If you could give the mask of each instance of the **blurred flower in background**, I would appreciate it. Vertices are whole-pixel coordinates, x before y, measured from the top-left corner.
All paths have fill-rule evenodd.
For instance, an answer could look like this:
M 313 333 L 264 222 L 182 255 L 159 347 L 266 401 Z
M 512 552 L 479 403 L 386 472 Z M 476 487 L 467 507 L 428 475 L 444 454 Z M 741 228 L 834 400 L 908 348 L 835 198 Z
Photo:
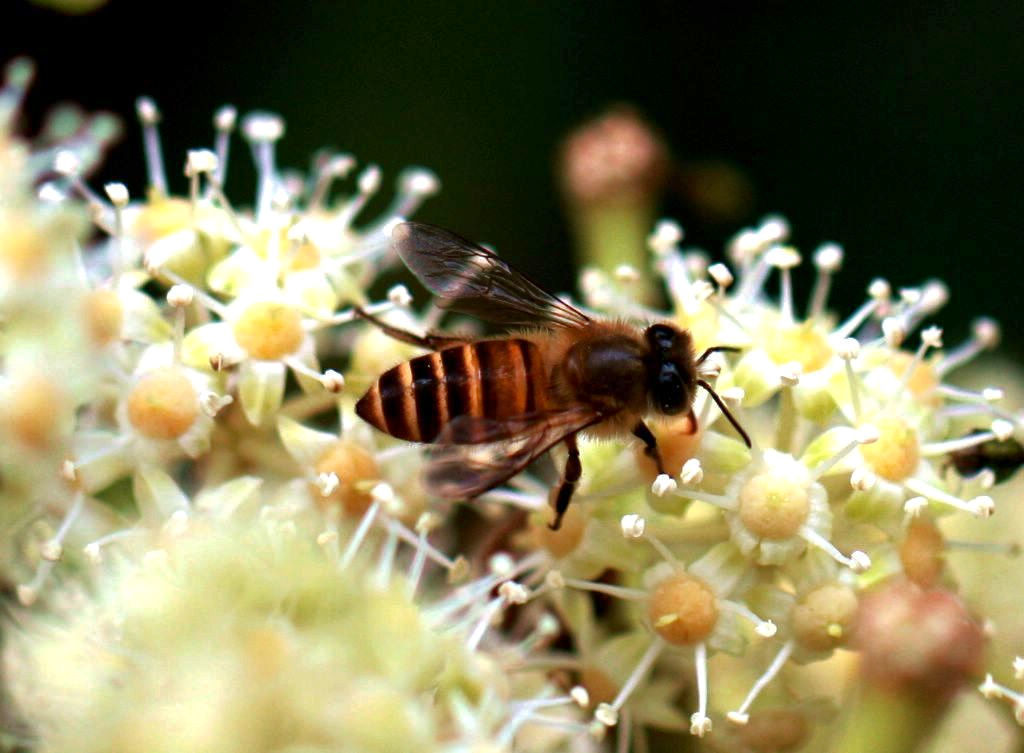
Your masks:
M 75 15 L 91 13 L 103 7 L 107 2 L 107 0 L 33 0 L 37 5 L 70 15 Z
M 671 158 L 663 138 L 631 107 L 619 105 L 581 127 L 569 136 L 563 145 L 559 159 L 559 174 L 568 212 L 575 234 L 579 259 L 586 259 L 608 273 L 623 264 L 636 266 L 641 272 L 634 294 L 639 303 L 652 303 L 656 292 L 641 262 L 646 253 L 645 239 L 655 218 L 660 197 L 671 168 Z
M 0 93 L 0 302 L 3 320 L 0 466 L 0 574 L 7 594 L 3 655 L 5 745 L 33 750 L 494 750 L 920 750 L 973 683 L 1019 708 L 1019 696 L 994 681 L 1012 669 L 1023 624 L 1012 605 L 1018 589 L 980 574 L 986 561 L 1016 573 L 1014 539 L 1002 492 L 1011 488 L 1021 418 L 997 381 L 954 385 L 953 375 L 999 341 L 996 324 L 981 318 L 967 341 L 948 348 L 933 321 L 952 291 L 936 279 L 903 289 L 875 279 L 857 310 L 839 317 L 828 309 L 828 293 L 849 254 L 833 243 L 812 252 L 815 281 L 806 307 L 798 304 L 791 271 L 804 261 L 783 218 L 773 215 L 734 235 L 723 263 L 683 244 L 684 229 L 655 215 L 670 172 L 667 146 L 632 110 L 617 108 L 569 137 L 559 171 L 580 247 L 582 306 L 596 314 L 636 322 L 666 319 L 691 330 L 697 347 L 732 346 L 739 356 L 712 355 L 709 378 L 753 441 L 749 449 L 707 394 L 694 401 L 698 432 L 686 420 L 654 424 L 669 473 L 662 474 L 630 443 L 583 441 L 580 491 L 559 532 L 546 528 L 551 480 L 540 463 L 464 508 L 427 497 L 419 481 L 424 449 L 383 436 L 354 416 L 354 401 L 381 371 L 417 352 L 358 319 L 355 306 L 413 332 L 439 327 L 441 312 L 401 285 L 382 289 L 380 275 L 396 263 L 389 232 L 440 187 L 432 171 L 413 167 L 399 175 L 392 204 L 371 220 L 362 216 L 383 175 L 344 152 L 319 154 L 309 175 L 281 169 L 276 151 L 286 125 L 275 113 L 215 112 L 211 144 L 168 159 L 183 168 L 185 191 L 166 170 L 156 102 L 138 100 L 149 185 L 136 197 L 119 182 L 91 188 L 88 173 L 115 132 L 106 116 L 82 117 L 28 140 L 13 127 L 32 69 L 16 60 Z M 749 193 L 739 175 L 709 167 L 684 173 L 709 214 L 728 219 Z M 241 208 L 223 190 L 237 129 L 256 165 L 256 206 Z

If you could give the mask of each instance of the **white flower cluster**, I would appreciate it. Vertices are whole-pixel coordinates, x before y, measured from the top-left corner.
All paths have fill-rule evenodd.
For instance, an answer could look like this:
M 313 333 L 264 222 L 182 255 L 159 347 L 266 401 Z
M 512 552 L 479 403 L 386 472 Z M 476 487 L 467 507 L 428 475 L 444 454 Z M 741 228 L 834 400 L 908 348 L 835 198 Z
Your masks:
M 865 589 L 883 580 L 904 579 L 920 590 L 947 588 L 939 520 L 952 513 L 989 517 L 1004 466 L 986 470 L 993 449 L 1016 450 L 1020 418 L 1000 406 L 1001 390 L 968 391 L 946 383 L 947 374 L 999 340 L 995 324 L 979 319 L 969 341 L 944 351 L 941 329 L 923 326 L 944 304 L 948 289 L 937 281 L 897 290 L 881 279 L 871 283 L 865 303 L 841 321 L 825 305 L 844 251 L 828 243 L 812 255 L 817 277 L 805 318 L 797 317 L 790 276 L 801 260 L 782 218 L 771 217 L 732 240 L 728 266 L 681 247 L 682 229 L 663 221 L 650 236 L 650 261 L 670 296 L 668 312 L 637 302 L 638 269 L 584 270 L 582 306 L 599 315 L 638 321 L 669 319 L 691 331 L 698 350 L 723 344 L 741 350 L 737 357 L 713 356 L 707 377 L 753 441 L 749 449 L 706 394 L 695 402 L 698 433 L 687 418 L 653 426 L 669 474 L 659 474 L 640 448 L 615 442 L 582 442 L 584 477 L 560 531 L 548 529 L 550 484 L 527 472 L 478 499 L 474 515 L 456 515 L 426 495 L 419 481 L 423 447 L 386 438 L 354 417 L 354 401 L 381 372 L 416 351 L 357 320 L 356 306 L 411 331 L 437 327 L 439 309 L 418 313 L 401 285 L 374 300 L 369 291 L 390 262 L 389 230 L 439 187 L 425 168 L 402 173 L 393 206 L 364 226 L 355 223 L 382 180 L 375 165 L 356 173 L 353 189 L 336 198 L 333 185 L 357 170 L 349 154 L 320 154 L 309 177 L 279 169 L 274 151 L 285 124 L 272 113 L 216 113 L 212 148 L 190 151 L 184 161 L 185 195 L 172 194 L 158 135 L 160 112 L 150 99 L 138 100 L 150 185 L 140 201 L 119 183 L 93 191 L 85 178 L 106 137 L 94 128 L 41 151 L 13 133 L 13 117 L 28 80 L 21 63 L 11 67 L 0 101 L 0 303 L 3 321 L 0 474 L 3 576 L 16 585 L 18 636 L 4 648 L 7 689 L 30 734 L 44 750 L 435 750 L 444 751 L 596 749 L 611 728 L 619 750 L 641 749 L 649 728 L 690 735 L 738 735 L 780 722 L 806 730 L 840 700 L 782 681 L 790 667 L 824 660 L 851 643 Z M 232 205 L 223 190 L 236 125 L 256 159 L 257 199 L 251 212 Z M 764 292 L 772 274 L 781 280 L 778 301 Z M 86 215 L 100 240 L 86 240 Z

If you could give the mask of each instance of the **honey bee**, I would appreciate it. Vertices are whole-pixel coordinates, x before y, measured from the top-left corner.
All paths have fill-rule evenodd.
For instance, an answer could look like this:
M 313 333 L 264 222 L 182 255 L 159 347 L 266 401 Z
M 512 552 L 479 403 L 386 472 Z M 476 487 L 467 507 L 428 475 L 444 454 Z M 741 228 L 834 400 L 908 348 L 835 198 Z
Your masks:
M 400 439 L 434 445 L 424 475 L 425 488 L 434 495 L 449 499 L 471 499 L 505 482 L 559 442 L 564 442 L 569 452 L 559 484 L 553 492 L 554 521 L 548 525 L 557 531 L 583 471 L 576 439 L 581 432 L 598 438 L 632 434 L 641 440 L 660 473 L 665 473 L 656 438 L 643 419 L 647 414 L 674 416 L 688 412 L 688 430 L 694 434 L 698 429 L 693 403 L 697 386 L 705 389 L 749 447 L 751 440 L 705 378 L 705 361 L 712 352 L 737 350 L 725 346 L 711 347 L 696 357 L 690 332 L 665 321 L 642 328 L 620 321 L 595 319 L 536 285 L 485 248 L 444 229 L 420 223 L 402 223 L 393 230 L 392 245 L 407 266 L 445 308 L 518 329 L 503 338 L 476 340 L 441 334 L 418 335 L 396 328 L 359 309 L 359 315 L 396 339 L 431 350 L 384 372 L 356 404 L 356 414 L 378 429 Z

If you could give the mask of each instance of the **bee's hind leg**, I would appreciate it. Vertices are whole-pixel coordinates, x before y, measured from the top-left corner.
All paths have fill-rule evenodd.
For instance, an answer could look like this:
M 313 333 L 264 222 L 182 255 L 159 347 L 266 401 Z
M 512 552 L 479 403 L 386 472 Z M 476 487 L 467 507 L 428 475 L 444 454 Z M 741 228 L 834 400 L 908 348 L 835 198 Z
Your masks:
M 551 530 L 558 530 L 561 526 L 562 520 L 567 510 L 576 486 L 582 474 L 582 467 L 575 433 L 564 439 L 568 450 L 568 454 L 561 483 L 558 487 L 554 502 L 555 514 L 555 520 L 548 525 Z
M 420 336 L 389 324 L 375 315 L 369 313 L 359 307 L 355 307 L 354 312 L 356 316 L 374 325 L 387 335 L 401 342 L 431 350 L 437 350 L 465 343 L 466 339 L 454 336 L 430 333 Z

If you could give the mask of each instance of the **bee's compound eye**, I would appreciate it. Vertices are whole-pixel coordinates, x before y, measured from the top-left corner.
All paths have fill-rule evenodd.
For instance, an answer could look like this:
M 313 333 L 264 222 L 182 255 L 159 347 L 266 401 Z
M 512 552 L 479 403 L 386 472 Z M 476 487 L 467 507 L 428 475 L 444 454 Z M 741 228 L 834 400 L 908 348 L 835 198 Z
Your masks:
M 675 364 L 665 362 L 660 368 L 653 394 L 654 399 L 660 412 L 669 415 L 678 414 L 688 407 L 688 393 L 683 381 Z
M 667 351 L 671 350 L 676 346 L 678 339 L 677 333 L 672 327 L 663 324 L 656 324 L 649 327 L 646 331 L 647 338 L 653 347 L 661 351 Z

